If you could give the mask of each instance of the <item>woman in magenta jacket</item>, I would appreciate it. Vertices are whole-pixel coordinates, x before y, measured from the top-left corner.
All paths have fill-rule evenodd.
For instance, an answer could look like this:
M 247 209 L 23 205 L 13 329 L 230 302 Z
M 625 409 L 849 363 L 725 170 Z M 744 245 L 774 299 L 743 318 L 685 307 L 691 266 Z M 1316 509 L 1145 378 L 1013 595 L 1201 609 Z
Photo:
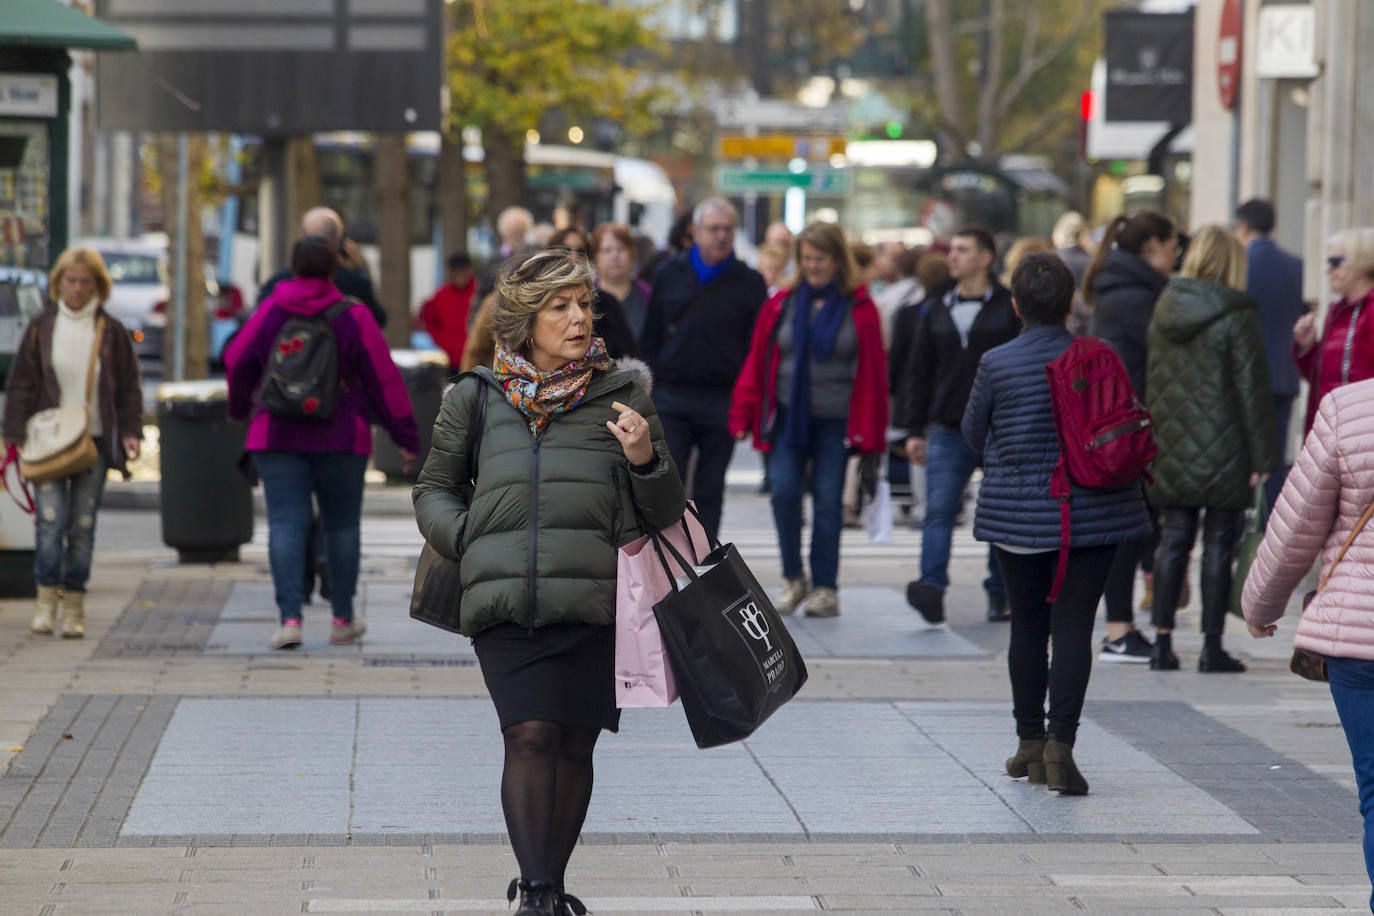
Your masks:
M 1295 323 L 1293 353 L 1300 371 L 1310 385 L 1305 431 L 1311 431 L 1321 398 L 1338 386 L 1374 377 L 1374 228 L 1357 228 L 1337 233 L 1328 241 L 1326 267 L 1331 290 L 1342 298 L 1329 307 L 1323 333 L 1318 341 L 1314 316 L 1309 313 Z
M 1296 588 L 1319 558 L 1321 588 L 1299 617 L 1294 638 L 1294 647 L 1325 657 L 1330 689 L 1352 756 L 1364 825 L 1363 846 L 1367 870 L 1374 881 L 1374 577 L 1374 522 L 1359 530 L 1360 519 L 1374 500 L 1374 451 L 1367 446 L 1374 437 L 1374 379 L 1337 388 L 1322 398 L 1313 427 L 1282 489 L 1243 590 L 1242 608 L 1249 632 L 1256 638 L 1273 636 Z M 1358 530 L 1347 552 L 1336 562 L 1346 542 Z
M 260 391 L 273 347 L 282 328 L 294 316 L 323 316 L 344 298 L 332 282 L 339 262 L 335 246 L 317 235 L 297 240 L 291 254 L 292 279 L 279 282 L 225 351 L 231 418 L 249 420 L 245 447 L 263 481 L 268 520 L 269 559 L 281 624 L 267 645 L 273 649 L 295 649 L 302 644 L 301 611 L 307 535 L 312 516 L 312 491 L 320 509 L 333 615 L 330 643 L 347 645 L 360 639 L 367 628 L 352 609 L 360 558 L 360 518 L 365 470 L 372 447 L 372 416 L 390 434 L 408 463 L 419 449 L 418 431 L 405 385 L 376 322 L 366 305 L 355 301 L 329 321 L 337 344 L 340 387 L 334 413 L 325 421 L 291 419 L 269 413 L 260 402 Z
M 843 230 L 830 223 L 814 222 L 803 230 L 795 242 L 800 275 L 797 287 L 780 291 L 766 303 L 755 324 L 752 345 L 734 389 L 729 420 L 731 434 L 741 440 L 752 434 L 755 448 L 767 453 L 771 499 L 779 540 L 785 585 L 776 609 L 788 615 L 804 603 L 807 616 L 832 617 L 839 613 L 837 587 L 845 469 L 850 452 L 883 452 L 888 418 L 887 372 L 878 310 L 861 284 Z M 811 586 L 801 566 L 802 503 L 808 460 L 812 464 L 813 526 L 810 556 Z

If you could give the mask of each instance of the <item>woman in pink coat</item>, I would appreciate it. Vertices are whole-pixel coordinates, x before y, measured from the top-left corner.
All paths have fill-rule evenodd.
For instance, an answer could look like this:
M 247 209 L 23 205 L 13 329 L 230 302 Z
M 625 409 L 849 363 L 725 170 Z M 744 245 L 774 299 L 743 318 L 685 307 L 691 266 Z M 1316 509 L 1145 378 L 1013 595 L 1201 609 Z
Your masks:
M 1277 501 L 1262 543 L 1245 583 L 1242 606 L 1249 631 L 1256 638 L 1273 636 L 1296 588 L 1319 556 L 1324 586 L 1300 616 L 1294 639 L 1294 646 L 1326 658 L 1331 693 L 1352 754 L 1365 827 L 1363 847 L 1367 868 L 1374 882 L 1374 574 L 1374 523 L 1361 530 L 1338 565 L 1331 566 L 1374 497 L 1374 379 L 1335 388 L 1321 399 L 1314 425 Z

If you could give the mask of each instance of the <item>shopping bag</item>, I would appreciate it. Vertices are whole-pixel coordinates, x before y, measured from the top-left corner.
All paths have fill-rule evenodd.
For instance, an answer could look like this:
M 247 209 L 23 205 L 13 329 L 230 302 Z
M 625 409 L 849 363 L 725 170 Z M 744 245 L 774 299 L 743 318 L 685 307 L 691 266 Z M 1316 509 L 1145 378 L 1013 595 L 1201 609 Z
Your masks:
M 654 607 L 689 726 L 699 749 L 713 747 L 746 738 L 801 689 L 807 678 L 806 666 L 779 614 L 733 544 L 716 547 L 695 569 L 667 539 L 657 534 L 650 539 L 666 572 L 671 557 L 685 573 L 684 582 L 674 581 L 671 592 Z
M 646 535 L 622 547 L 618 554 L 614 674 L 617 706 L 621 708 L 660 708 L 669 706 L 678 698 L 678 692 L 653 607 L 672 591 L 673 580 L 685 573 L 670 556 L 668 569 L 660 562 L 651 546 L 651 537 Z M 711 540 L 690 504 L 680 523 L 669 527 L 661 533 L 681 553 L 696 563 L 712 550 Z
M 873 499 L 862 509 L 862 518 L 871 544 L 894 544 L 890 482 L 885 478 L 880 478 L 876 481 Z
M 1261 483 L 1254 488 L 1254 504 L 1244 533 L 1237 550 L 1237 556 L 1229 602 L 1229 611 L 1233 614 L 1243 617 L 1241 602 L 1245 581 L 1263 538 L 1267 521 L 1265 485 Z

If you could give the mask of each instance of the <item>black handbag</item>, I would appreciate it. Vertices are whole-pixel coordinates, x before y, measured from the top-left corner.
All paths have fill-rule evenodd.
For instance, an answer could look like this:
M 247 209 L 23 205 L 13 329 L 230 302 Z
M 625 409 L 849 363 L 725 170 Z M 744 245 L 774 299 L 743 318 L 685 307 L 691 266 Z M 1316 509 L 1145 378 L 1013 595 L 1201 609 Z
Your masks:
M 673 592 L 653 606 L 689 725 L 698 748 L 708 748 L 747 738 L 801 689 L 808 677 L 805 663 L 779 614 L 733 544 L 712 543 L 713 550 L 694 568 L 664 536 L 651 533 L 655 550 L 673 582 Z M 677 582 L 664 552 L 671 554 L 686 574 L 686 583 Z
M 411 619 L 455 633 L 460 632 L 460 622 L 462 586 L 460 564 L 442 555 L 426 542 L 423 546 L 417 561 L 409 611 Z M 469 481 L 462 486 L 469 506 L 475 490 L 477 467 L 486 414 L 487 387 L 479 370 L 465 375 L 477 376 L 479 389 L 468 425 L 468 459 Z

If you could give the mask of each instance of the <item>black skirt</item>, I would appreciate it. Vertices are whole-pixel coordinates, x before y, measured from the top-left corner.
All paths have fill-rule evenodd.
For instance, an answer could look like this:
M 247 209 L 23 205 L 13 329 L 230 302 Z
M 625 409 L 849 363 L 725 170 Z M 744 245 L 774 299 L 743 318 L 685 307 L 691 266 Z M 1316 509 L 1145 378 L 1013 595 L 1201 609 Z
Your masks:
M 620 713 L 614 698 L 614 627 L 577 624 L 553 624 L 529 632 L 516 624 L 501 624 L 482 631 L 472 641 L 485 682 L 497 710 L 501 728 L 529 720 L 555 721 L 569 728 L 597 728 L 618 732 Z

